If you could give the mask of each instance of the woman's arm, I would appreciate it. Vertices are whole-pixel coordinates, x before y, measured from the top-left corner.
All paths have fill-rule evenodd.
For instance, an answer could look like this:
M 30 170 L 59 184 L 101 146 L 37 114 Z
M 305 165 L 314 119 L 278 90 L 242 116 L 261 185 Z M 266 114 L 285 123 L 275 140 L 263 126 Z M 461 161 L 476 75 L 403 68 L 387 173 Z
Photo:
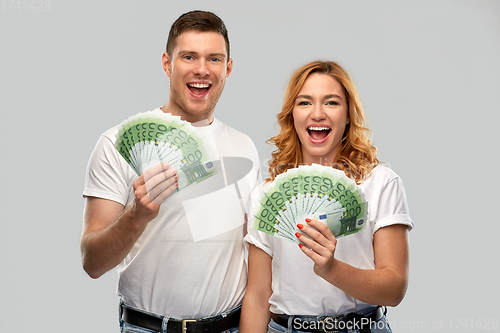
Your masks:
M 397 224 L 381 228 L 375 233 L 373 242 L 375 261 L 375 269 L 371 270 L 356 268 L 334 258 L 335 249 L 337 241 L 327 226 L 317 220 L 310 220 L 309 225 L 317 229 L 317 231 L 303 224 L 302 231 L 314 239 L 298 236 L 305 246 L 301 246 L 302 251 L 315 262 L 314 272 L 319 276 L 355 298 L 367 303 L 379 305 L 396 306 L 402 301 L 406 292 L 409 272 L 409 250 L 408 229 L 406 225 Z
M 267 326 L 270 320 L 269 301 L 272 291 L 271 284 L 272 278 L 271 263 L 272 259 L 267 253 L 251 244 L 249 246 L 248 269 L 248 278 L 247 289 L 243 300 L 239 331 L 241 333 L 252 332 L 267 332 Z

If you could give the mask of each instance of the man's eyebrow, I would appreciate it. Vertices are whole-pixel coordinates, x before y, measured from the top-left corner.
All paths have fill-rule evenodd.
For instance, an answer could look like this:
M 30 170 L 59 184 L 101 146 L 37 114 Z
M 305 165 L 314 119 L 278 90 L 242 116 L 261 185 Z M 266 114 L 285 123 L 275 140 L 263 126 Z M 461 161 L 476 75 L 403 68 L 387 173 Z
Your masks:
M 187 50 L 181 50 L 180 49 L 179 54 L 185 54 L 198 55 L 199 53 L 195 51 Z M 224 53 L 212 53 L 208 55 L 210 56 L 208 57 L 215 57 L 213 56 L 224 58 L 226 58 L 226 54 Z
M 214 56 L 221 57 L 225 58 L 226 56 L 226 54 L 224 53 L 212 53 L 214 54 L 210 54 L 210 56 Z
M 188 50 L 181 50 L 180 49 L 179 54 L 198 54 L 194 51 Z

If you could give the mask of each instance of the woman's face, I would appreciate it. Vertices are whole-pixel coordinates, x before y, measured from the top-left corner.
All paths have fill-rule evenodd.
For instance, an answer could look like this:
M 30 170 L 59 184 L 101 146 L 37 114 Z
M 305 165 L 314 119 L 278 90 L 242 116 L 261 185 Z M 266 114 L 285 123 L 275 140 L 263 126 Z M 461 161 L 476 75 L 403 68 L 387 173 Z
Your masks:
M 323 164 L 332 164 L 336 162 L 336 159 L 341 147 L 341 142 L 348 119 L 348 110 L 346 97 L 343 89 L 340 83 L 327 74 L 317 73 L 312 73 L 306 80 L 295 101 L 293 111 L 294 123 L 295 129 L 301 142 L 301 147 L 304 164 L 316 163 Z

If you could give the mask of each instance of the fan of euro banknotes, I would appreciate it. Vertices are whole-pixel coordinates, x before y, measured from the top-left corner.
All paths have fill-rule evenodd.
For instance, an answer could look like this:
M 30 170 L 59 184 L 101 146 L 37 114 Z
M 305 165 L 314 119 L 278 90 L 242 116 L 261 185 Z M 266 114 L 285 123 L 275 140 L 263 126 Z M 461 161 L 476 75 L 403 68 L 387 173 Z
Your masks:
M 139 177 L 149 168 L 162 162 L 169 162 L 170 166 L 177 168 L 179 177 L 177 191 L 202 181 L 212 176 L 218 172 L 215 162 L 219 157 L 209 139 L 203 136 L 197 128 L 177 116 L 158 111 L 149 111 L 132 116 L 125 120 L 119 125 L 116 137 L 115 147 L 121 155 L 132 168 Z
M 302 223 L 307 216 L 325 223 L 337 238 L 356 233 L 362 230 L 367 220 L 367 203 L 360 187 L 342 171 L 330 167 L 314 164 L 310 166 L 301 166 L 291 169 L 277 176 L 274 181 L 267 183 L 263 186 L 263 191 L 255 204 L 252 214 L 256 217 L 253 228 L 265 233 L 297 243 L 299 242 L 295 235 L 297 223 Z

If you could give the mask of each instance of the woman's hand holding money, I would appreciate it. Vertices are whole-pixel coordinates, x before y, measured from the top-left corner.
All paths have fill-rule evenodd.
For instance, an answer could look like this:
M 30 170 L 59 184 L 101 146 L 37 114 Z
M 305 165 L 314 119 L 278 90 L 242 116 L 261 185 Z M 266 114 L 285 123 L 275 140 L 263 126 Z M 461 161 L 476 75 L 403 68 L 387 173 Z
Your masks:
M 301 233 L 297 232 L 296 235 L 301 242 L 299 246 L 304 253 L 314 261 L 314 272 L 319 276 L 325 278 L 333 271 L 337 260 L 334 257 L 337 241 L 333 234 L 326 225 L 321 222 L 314 219 L 306 218 L 307 225 L 303 224 L 298 224 L 297 226 L 302 232 L 310 237 L 304 237 Z
M 298 245 L 304 253 L 314 261 L 314 272 L 325 280 L 353 297 L 366 303 L 390 306 L 396 306 L 403 299 L 407 287 L 408 275 L 408 254 L 407 250 L 408 234 L 407 226 L 401 224 L 385 227 L 378 230 L 374 235 L 375 269 L 364 269 L 356 268 L 334 258 L 337 241 L 329 229 L 322 223 L 313 219 L 306 219 L 306 223 L 298 226 L 304 234 L 308 235 L 312 240 L 298 232 L 296 235 L 302 243 Z

